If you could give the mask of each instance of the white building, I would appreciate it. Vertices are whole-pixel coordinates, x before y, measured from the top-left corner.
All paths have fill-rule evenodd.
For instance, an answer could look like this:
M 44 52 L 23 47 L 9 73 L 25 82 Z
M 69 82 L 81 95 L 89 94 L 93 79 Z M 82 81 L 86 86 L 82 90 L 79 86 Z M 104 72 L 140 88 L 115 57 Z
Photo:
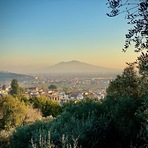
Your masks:
M 80 100 L 84 98 L 82 94 L 78 94 L 76 98 L 76 99 L 80 99 Z

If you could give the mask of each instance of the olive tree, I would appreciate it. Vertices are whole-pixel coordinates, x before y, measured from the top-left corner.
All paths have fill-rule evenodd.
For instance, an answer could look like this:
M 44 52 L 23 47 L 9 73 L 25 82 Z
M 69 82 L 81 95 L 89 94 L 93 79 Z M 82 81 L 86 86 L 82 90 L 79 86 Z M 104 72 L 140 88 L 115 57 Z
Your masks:
M 131 43 L 134 43 L 135 48 L 135 52 L 141 52 L 142 54 L 138 57 L 137 62 L 138 63 L 140 72 L 148 74 L 148 0 L 108 0 L 107 4 L 108 6 L 111 10 L 111 12 L 106 14 L 110 17 L 114 17 L 122 13 L 125 13 L 126 15 L 127 23 L 132 26 L 131 27 L 128 31 L 128 33 L 124 36 L 126 36 L 125 43 L 123 50 L 124 52 L 130 47 Z

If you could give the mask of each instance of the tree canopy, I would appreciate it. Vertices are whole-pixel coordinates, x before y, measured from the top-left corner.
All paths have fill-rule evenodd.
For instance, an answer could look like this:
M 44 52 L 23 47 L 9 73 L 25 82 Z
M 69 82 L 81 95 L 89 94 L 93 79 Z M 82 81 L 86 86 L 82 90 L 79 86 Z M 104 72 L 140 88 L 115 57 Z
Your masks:
M 141 96 L 143 91 L 141 90 L 140 83 L 140 79 L 137 74 L 136 71 L 135 71 L 133 66 L 129 66 L 125 68 L 122 74 L 123 75 L 117 75 L 116 79 L 110 83 L 109 87 L 107 89 L 107 93 L 108 95 L 121 96 L 126 96 L 135 97 L 136 99 L 140 97 Z
M 11 83 L 11 89 L 10 94 L 13 95 L 19 95 L 19 91 L 20 93 L 19 89 L 19 85 L 17 79 L 13 79 Z
M 47 88 L 53 90 L 57 90 L 58 86 L 57 88 L 57 85 L 51 85 Z
M 23 89 L 23 88 L 19 86 L 18 81 L 17 79 L 13 79 L 11 83 L 11 87 L 10 94 L 12 95 L 16 95 L 17 96 L 22 94 L 24 90 Z
M 0 99 L 0 130 L 3 129 L 10 129 L 15 127 L 20 126 L 24 124 L 31 123 L 42 118 L 41 113 L 39 110 L 35 109 L 30 105 L 26 105 L 23 101 L 20 101 L 20 99 L 16 97 L 11 96 L 7 96 Z
M 125 51 L 130 45 L 132 41 L 133 43 L 134 41 L 135 45 L 136 51 L 140 51 L 144 49 L 147 49 L 148 51 L 148 39 L 147 41 L 148 35 L 148 0 L 128 0 L 108 0 L 108 7 L 112 9 L 110 13 L 106 15 L 113 17 L 125 12 L 126 13 L 127 13 L 126 19 L 128 20 L 128 24 L 134 25 L 133 26 L 133 28 L 128 30 L 128 34 L 126 34 L 126 40 L 124 48 Z

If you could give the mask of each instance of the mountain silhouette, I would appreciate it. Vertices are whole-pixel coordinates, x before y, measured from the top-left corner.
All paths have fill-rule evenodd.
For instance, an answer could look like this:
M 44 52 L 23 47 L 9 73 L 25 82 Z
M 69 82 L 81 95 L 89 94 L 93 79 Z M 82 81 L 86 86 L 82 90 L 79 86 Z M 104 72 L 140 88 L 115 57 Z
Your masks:
M 34 78 L 31 76 L 26 75 L 22 74 L 18 74 L 16 73 L 6 72 L 0 71 L 0 81 L 8 81 L 14 79 L 18 79 L 16 80 L 21 81 L 31 80 Z
M 101 74 L 106 73 L 119 73 L 120 70 L 116 69 L 109 68 L 98 66 L 93 65 L 86 63 L 74 60 L 66 62 L 61 62 L 52 66 L 49 67 L 43 70 L 44 72 L 53 73 L 103 73 Z

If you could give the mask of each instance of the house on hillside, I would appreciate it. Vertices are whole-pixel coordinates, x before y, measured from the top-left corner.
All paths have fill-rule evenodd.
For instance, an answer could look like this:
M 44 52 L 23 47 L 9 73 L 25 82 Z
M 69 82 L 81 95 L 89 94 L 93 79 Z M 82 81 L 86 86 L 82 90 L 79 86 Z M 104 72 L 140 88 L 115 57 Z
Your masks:
M 77 92 L 72 92 L 71 95 L 70 99 L 83 99 L 85 97 L 81 94 L 84 94 L 80 91 L 75 91 Z
M 32 87 L 28 88 L 28 91 L 31 92 L 38 92 L 39 90 L 39 88 L 37 87 Z
M 59 100 L 68 100 L 69 99 L 68 96 L 69 95 L 67 95 L 63 92 L 58 94 Z
M 97 93 L 95 97 L 99 99 L 98 100 L 106 98 L 105 97 L 106 93 L 106 89 L 103 89 Z
M 77 99 L 81 100 L 82 99 L 84 98 L 82 94 L 78 94 L 76 98 Z

